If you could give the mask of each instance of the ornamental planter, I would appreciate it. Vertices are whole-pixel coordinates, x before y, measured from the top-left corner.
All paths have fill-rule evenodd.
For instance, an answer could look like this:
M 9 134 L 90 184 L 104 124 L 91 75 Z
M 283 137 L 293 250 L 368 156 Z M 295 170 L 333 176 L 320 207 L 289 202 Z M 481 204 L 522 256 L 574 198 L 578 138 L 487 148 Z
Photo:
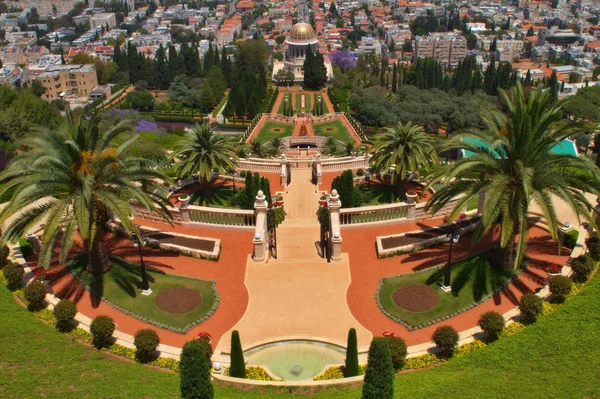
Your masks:
M 328 201 L 329 200 L 319 200 L 319 204 L 322 206 L 327 207 Z
M 406 201 L 407 203 L 412 204 L 416 203 L 418 195 L 415 193 L 416 194 L 411 194 L 407 193 L 406 196 L 407 200 Z
M 178 197 L 178 198 L 181 203 L 180 207 L 186 207 L 189 205 L 190 199 L 189 195 L 185 194 L 183 194 Z

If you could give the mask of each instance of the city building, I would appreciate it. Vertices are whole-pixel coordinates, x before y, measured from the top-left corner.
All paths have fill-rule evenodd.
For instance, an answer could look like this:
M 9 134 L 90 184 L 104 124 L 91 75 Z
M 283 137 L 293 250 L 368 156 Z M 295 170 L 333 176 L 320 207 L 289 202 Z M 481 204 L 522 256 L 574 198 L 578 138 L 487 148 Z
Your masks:
M 450 33 L 433 33 L 428 36 L 417 36 L 414 41 L 413 50 L 413 59 L 431 57 L 435 59 L 443 65 L 448 65 L 455 66 L 466 57 L 467 45 L 466 39 L 461 35 Z
M 28 9 L 35 8 L 40 16 L 58 16 L 66 14 L 74 8 L 75 4 L 75 0 L 20 0 L 16 1 L 7 1 L 7 5 L 25 10 Z
M 78 65 L 51 65 L 47 67 L 45 71 L 35 76 L 35 79 L 47 89 L 42 98 L 49 101 L 63 97 L 67 95 L 75 95 L 81 97 L 88 97 L 98 85 L 97 75 L 95 65 L 91 64 L 82 64 Z
M 303 67 L 309 45 L 312 51 L 315 55 L 318 51 L 318 41 L 314 30 L 311 25 L 301 22 L 294 25 L 285 41 L 287 48 L 284 54 L 284 60 L 275 62 L 273 66 L 273 79 L 278 71 L 282 69 L 293 72 L 295 82 L 302 82 L 304 79 L 304 72 Z M 327 75 L 329 79 L 333 76 L 332 65 L 325 56 L 325 66 L 327 69 Z
M 92 29 L 96 28 L 100 28 L 107 25 L 111 29 L 116 26 L 116 17 L 114 13 L 99 13 L 93 15 L 90 20 L 90 25 Z
M 359 54 L 369 53 L 373 53 L 378 56 L 382 55 L 381 54 L 381 45 L 380 41 L 376 38 L 368 36 L 366 37 L 362 37 L 358 49 Z

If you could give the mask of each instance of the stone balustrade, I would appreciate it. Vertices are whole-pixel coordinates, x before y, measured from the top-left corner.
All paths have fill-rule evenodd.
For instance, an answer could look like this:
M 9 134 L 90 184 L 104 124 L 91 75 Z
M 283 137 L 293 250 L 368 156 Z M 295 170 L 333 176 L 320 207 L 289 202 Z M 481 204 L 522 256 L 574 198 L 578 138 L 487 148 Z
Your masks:
M 238 170 L 242 171 L 261 172 L 265 172 L 280 173 L 281 169 L 281 161 L 278 159 L 266 159 L 251 158 L 247 159 L 240 159 L 238 166 Z
M 283 123 L 287 123 L 292 124 L 296 121 L 294 117 L 285 116 L 277 114 L 263 114 L 266 116 L 266 120 L 270 120 Z
M 344 171 L 350 169 L 365 169 L 369 168 L 369 156 L 358 156 L 356 157 L 351 157 L 335 158 L 323 159 L 321 167 L 323 171 Z

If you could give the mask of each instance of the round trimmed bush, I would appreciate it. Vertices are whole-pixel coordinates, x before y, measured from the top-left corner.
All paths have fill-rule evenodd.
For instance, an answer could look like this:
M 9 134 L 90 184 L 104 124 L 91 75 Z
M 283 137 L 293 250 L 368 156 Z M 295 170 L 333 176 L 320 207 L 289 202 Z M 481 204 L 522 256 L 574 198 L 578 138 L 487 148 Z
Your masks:
M 432 339 L 435 343 L 438 348 L 440 348 L 442 355 L 450 357 L 452 354 L 454 349 L 458 343 L 459 337 L 458 332 L 453 327 L 449 326 L 439 326 L 436 330 L 432 336 Z
M 77 308 L 74 302 L 67 299 L 62 299 L 54 308 L 54 314 L 57 320 L 57 329 L 60 331 L 67 331 L 72 330 L 73 326 L 72 322 L 77 312 Z
M 576 245 L 579 235 L 579 231 L 574 229 L 573 229 L 571 230 L 570 230 L 564 235 L 563 240 L 563 245 L 568 248 L 573 250 Z
M 533 293 L 529 293 L 522 296 L 519 306 L 521 311 L 529 321 L 535 321 L 542 311 L 543 307 L 543 300 Z
M 143 363 L 148 362 L 151 358 L 152 352 L 157 348 L 160 342 L 158 335 L 154 330 L 150 329 L 142 329 L 137 332 L 134 337 L 134 345 L 136 348 L 136 359 Z
M 357 176 L 363 176 L 364 174 L 364 170 L 360 168 L 359 168 L 356 173 Z
M 111 337 L 114 332 L 116 325 L 111 317 L 100 315 L 95 318 L 92 322 L 90 326 L 90 331 L 93 336 L 93 345 L 100 349 L 103 347 L 105 342 L 107 338 Z
M 583 282 L 587 281 L 590 275 L 594 269 L 596 265 L 596 261 L 589 256 L 582 255 L 572 261 L 571 267 L 575 274 L 574 278 L 579 282 Z
M 487 334 L 489 338 L 493 340 L 497 339 L 503 330 L 505 325 L 505 321 L 501 314 L 497 312 L 493 311 L 489 311 L 482 314 L 478 322 L 479 327 Z
M 47 292 L 46 287 L 41 283 L 37 281 L 33 281 L 25 287 L 24 292 L 25 299 L 29 302 L 29 307 L 32 309 L 37 309 L 41 308 L 41 306 Z
M 13 263 L 9 263 L 8 265 L 4 267 L 3 272 L 8 284 L 8 289 L 15 289 L 19 287 L 24 275 L 24 271 L 22 267 L 18 265 Z
M 405 341 L 399 337 L 392 336 L 388 337 L 387 336 L 393 365 L 395 370 L 398 371 L 404 367 L 407 354 L 407 347 Z
M 239 177 L 245 178 L 246 176 L 246 171 L 242 170 L 243 171 L 240 171 L 239 175 L 241 176 Z
M 557 302 L 564 302 L 566 296 L 570 293 L 572 286 L 572 281 L 566 276 L 559 275 L 551 278 L 549 284 L 550 292 L 554 295 Z
M 587 240 L 587 247 L 589 251 L 591 256 L 596 260 L 600 260 L 600 237 L 596 236 L 592 237 Z

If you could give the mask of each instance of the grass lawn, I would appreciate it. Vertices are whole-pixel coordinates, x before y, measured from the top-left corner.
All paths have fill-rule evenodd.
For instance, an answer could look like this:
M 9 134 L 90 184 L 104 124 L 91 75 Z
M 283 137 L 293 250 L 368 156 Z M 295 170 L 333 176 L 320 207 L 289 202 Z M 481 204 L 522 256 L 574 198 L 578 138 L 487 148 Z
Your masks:
M 141 295 L 141 269 L 139 265 L 115 259 L 113 268 L 102 279 L 85 272 L 85 259 L 80 259 L 72 263 L 72 271 L 79 279 L 92 288 L 92 291 L 100 295 L 116 305 L 128 310 L 137 315 L 155 322 L 171 326 L 176 328 L 183 329 L 191 323 L 198 321 L 211 311 L 215 299 L 216 293 L 210 281 L 182 277 L 151 270 L 147 271 L 150 285 L 153 291 L 152 295 L 147 296 Z M 202 295 L 202 303 L 195 309 L 185 314 L 170 314 L 158 308 L 154 301 L 160 293 L 170 288 L 181 286 L 196 290 Z
M 284 113 L 284 109 L 285 99 L 288 98 L 288 105 L 292 105 L 293 107 L 292 98 L 292 97 L 290 93 L 285 93 L 282 98 L 282 100 L 277 111 L 278 114 L 283 115 Z
M 341 121 L 337 120 L 333 121 L 319 124 L 313 124 L 313 128 L 315 135 L 320 136 L 333 136 L 336 140 L 344 142 L 353 142 L 354 140 Z
M 451 278 L 452 292 L 444 293 L 441 289 L 444 272 L 443 268 L 435 270 L 388 278 L 384 278 L 380 285 L 379 299 L 383 307 L 390 313 L 410 325 L 416 326 L 452 313 L 461 309 L 470 304 L 478 301 L 498 288 L 502 287 L 506 281 L 513 277 L 513 273 L 502 269 L 492 268 L 488 260 L 490 254 L 489 252 L 468 260 L 453 264 Z M 411 312 L 398 307 L 391 298 L 397 287 L 405 286 L 411 284 L 424 284 L 434 289 L 438 295 L 439 301 L 433 308 L 423 312 Z
M 296 93 L 295 96 L 295 110 L 310 111 L 312 111 L 312 99 L 313 95 L 309 93 Z M 301 105 L 301 98 L 303 94 L 305 97 L 305 105 L 303 108 Z
M 213 117 L 216 117 L 221 111 L 225 105 L 227 101 L 229 93 L 223 97 L 223 98 L 214 110 L 213 113 Z
M 293 135 L 294 126 L 290 124 L 279 123 L 271 121 L 267 121 L 263 126 L 257 135 L 257 139 L 261 141 L 268 141 L 276 137 L 287 137 Z
M 597 276 L 585 289 L 558 310 L 512 337 L 503 338 L 485 348 L 477 350 L 464 357 L 452 359 L 445 365 L 422 371 L 395 376 L 395 393 L 397 398 L 471 398 L 475 399 L 500 398 L 600 398 L 600 347 L 597 340 L 600 326 L 600 277 Z M 129 362 L 119 360 L 76 342 L 37 320 L 33 314 L 17 305 L 7 289 L 0 286 L 0 362 L 3 366 L 0 376 L 0 397 L 26 399 L 40 398 L 59 399 L 149 398 L 154 399 L 179 397 L 179 375 L 172 373 L 159 371 Z M 362 393 L 359 388 L 346 387 L 317 390 L 313 397 L 303 394 L 309 389 L 293 388 L 297 395 L 290 395 L 286 389 L 265 387 L 239 389 L 214 383 L 215 397 L 219 399 L 273 399 L 278 398 L 359 399 Z

